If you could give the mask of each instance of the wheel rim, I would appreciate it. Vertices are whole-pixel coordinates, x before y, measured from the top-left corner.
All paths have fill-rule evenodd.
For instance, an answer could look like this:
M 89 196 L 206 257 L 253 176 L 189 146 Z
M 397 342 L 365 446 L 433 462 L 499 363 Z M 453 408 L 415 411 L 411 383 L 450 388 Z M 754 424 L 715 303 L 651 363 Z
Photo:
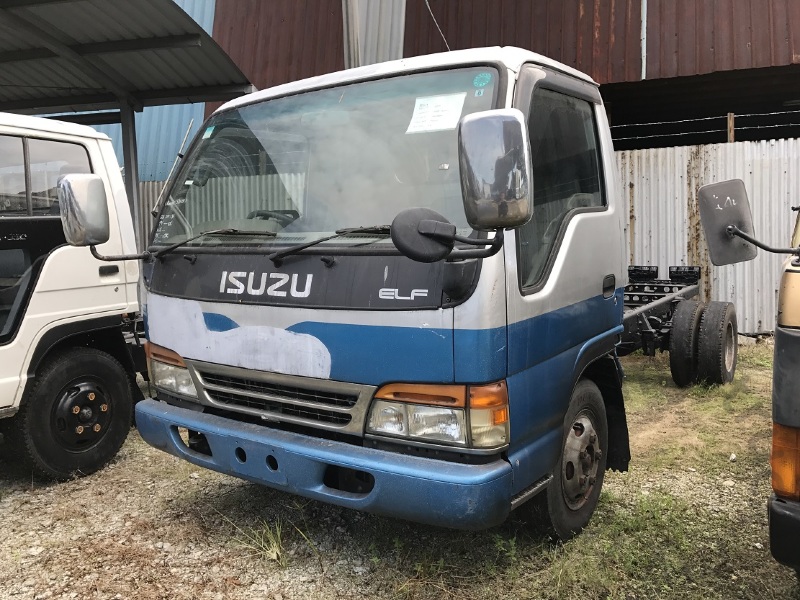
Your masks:
M 67 385 L 60 391 L 52 412 L 51 425 L 55 438 L 64 449 L 71 451 L 85 451 L 99 443 L 107 433 L 111 422 L 112 406 L 109 396 L 101 386 L 92 381 L 82 381 Z
M 578 510 L 586 504 L 595 486 L 599 465 L 602 455 L 599 445 L 598 435 L 590 413 L 584 412 L 577 416 L 567 434 L 564 447 L 561 473 L 563 494 L 566 505 L 572 510 Z
M 735 342 L 733 334 L 733 327 L 731 323 L 727 324 L 725 336 L 725 368 L 727 372 L 731 372 L 734 365 L 735 349 Z

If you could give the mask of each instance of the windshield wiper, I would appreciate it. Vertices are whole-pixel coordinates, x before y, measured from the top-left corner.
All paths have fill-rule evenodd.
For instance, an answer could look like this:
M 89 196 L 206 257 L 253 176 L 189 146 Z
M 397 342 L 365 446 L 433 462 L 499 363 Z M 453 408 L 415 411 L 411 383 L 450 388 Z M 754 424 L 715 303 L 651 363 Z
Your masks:
M 326 236 L 292 246 L 286 248 L 269 254 L 267 258 L 277 264 L 280 261 L 287 256 L 298 253 L 305 249 L 326 241 L 340 237 L 353 234 L 365 234 L 386 235 L 390 234 L 390 225 L 373 225 L 363 227 L 347 228 L 336 230 L 333 235 Z
M 204 231 L 186 239 L 156 251 L 150 253 L 153 258 L 159 258 L 190 242 L 205 236 L 213 235 L 256 236 L 275 237 L 276 233 L 267 231 L 249 231 L 230 228 L 228 229 L 220 229 Z

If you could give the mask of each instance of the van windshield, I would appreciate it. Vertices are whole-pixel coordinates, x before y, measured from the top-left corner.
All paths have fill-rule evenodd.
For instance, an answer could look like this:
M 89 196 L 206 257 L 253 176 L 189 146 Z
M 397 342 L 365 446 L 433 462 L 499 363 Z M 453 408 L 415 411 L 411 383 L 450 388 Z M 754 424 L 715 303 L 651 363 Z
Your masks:
M 443 214 L 465 233 L 470 232 L 463 210 L 459 177 L 456 126 L 463 115 L 495 107 L 499 74 L 492 68 L 483 66 L 400 76 L 340 86 L 251 104 L 214 115 L 203 128 L 171 186 L 155 228 L 153 245 L 175 244 L 204 231 L 226 229 L 253 232 L 254 236 L 203 236 L 186 245 L 277 246 L 300 243 L 343 228 L 390 224 L 397 213 L 409 207 L 425 206 Z M 364 235 L 336 237 L 324 244 L 347 245 L 364 243 Z M 375 244 L 391 243 L 383 236 L 376 236 Z M 277 235 L 257 235 L 260 231 Z

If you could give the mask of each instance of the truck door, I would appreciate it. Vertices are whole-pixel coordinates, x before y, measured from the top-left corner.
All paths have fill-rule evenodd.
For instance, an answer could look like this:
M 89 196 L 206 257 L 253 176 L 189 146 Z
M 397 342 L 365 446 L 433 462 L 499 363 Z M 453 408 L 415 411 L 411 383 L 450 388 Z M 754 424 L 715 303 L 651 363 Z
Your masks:
M 108 298 L 99 265 L 84 248 L 67 247 L 60 219 L 56 183 L 59 176 L 69 173 L 92 173 L 92 163 L 86 146 L 73 142 L 8 135 L 0 135 L 0 347 L 9 344 L 14 338 L 24 318 L 35 311 L 35 317 L 47 313 L 46 319 L 53 320 L 60 313 L 66 316 L 75 311 L 91 311 L 93 307 L 106 305 L 120 295 L 111 293 L 112 298 Z M 81 299 L 74 299 L 63 291 L 88 286 Z M 57 265 L 47 263 L 52 252 Z M 40 277 L 45 269 L 51 274 L 47 277 Z M 83 264 L 92 260 L 91 270 Z
M 527 116 L 533 167 L 533 216 L 530 222 L 514 232 L 514 240 L 506 243 L 509 369 L 508 385 L 511 404 L 511 462 L 518 472 L 514 477 L 516 493 L 548 472 L 558 457 L 563 419 L 577 377 L 586 364 L 612 350 L 621 324 L 624 275 L 622 226 L 613 195 L 614 168 L 603 107 L 596 87 L 587 82 L 538 67 L 523 69 L 514 102 Z M 602 151 L 608 145 L 610 150 L 605 157 Z

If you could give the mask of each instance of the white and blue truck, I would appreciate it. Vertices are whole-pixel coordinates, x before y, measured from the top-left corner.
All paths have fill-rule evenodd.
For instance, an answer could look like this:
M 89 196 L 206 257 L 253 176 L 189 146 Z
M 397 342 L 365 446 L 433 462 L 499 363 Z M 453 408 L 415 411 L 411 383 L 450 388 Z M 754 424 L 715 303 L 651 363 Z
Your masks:
M 148 250 L 142 253 L 149 369 L 158 397 L 137 403 L 135 421 L 147 443 L 203 467 L 318 500 L 413 521 L 459 528 L 483 528 L 502 522 L 511 511 L 541 492 L 554 533 L 564 540 L 582 530 L 594 512 L 606 469 L 627 470 L 630 455 L 617 349 L 674 350 L 673 373 L 681 386 L 701 378 L 727 380 L 734 375 L 697 360 L 705 305 L 687 298 L 697 293 L 696 280 L 663 282 L 646 272 L 629 292 L 639 304 L 624 311 L 627 275 L 623 209 L 610 133 L 598 87 L 588 76 L 539 55 L 516 48 L 486 48 L 387 62 L 283 85 L 230 101 L 208 118 L 168 185 Z M 104 239 L 103 197 L 64 178 L 77 208 L 70 218 L 73 244 L 86 245 Z

